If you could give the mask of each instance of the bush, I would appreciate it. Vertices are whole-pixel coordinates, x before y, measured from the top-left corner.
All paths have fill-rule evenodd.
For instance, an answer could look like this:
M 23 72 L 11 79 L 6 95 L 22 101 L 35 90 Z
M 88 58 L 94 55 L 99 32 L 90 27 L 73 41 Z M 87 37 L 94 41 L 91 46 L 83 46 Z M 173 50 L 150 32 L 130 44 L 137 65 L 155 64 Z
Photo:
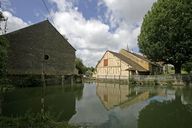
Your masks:
M 136 80 L 134 78 L 130 78 L 129 81 L 130 86 L 136 86 L 137 84 Z
M 7 72 L 7 61 L 8 57 L 7 52 L 9 51 L 7 51 L 9 44 L 8 46 L 8 42 L 4 37 L 0 36 L 0 82 L 3 83 L 4 83 L 6 78 Z

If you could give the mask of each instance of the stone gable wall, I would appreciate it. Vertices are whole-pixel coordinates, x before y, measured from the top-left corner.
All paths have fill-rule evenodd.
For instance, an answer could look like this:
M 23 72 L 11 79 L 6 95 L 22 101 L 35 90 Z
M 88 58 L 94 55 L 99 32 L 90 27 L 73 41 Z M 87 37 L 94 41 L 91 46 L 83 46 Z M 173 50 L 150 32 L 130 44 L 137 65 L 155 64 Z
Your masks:
M 26 28 L 6 35 L 6 36 L 10 43 L 10 45 L 8 53 L 8 70 L 9 74 L 33 74 L 37 75 L 42 73 L 43 68 L 44 66 L 44 71 L 46 75 L 67 75 L 72 74 L 74 73 L 75 61 L 75 49 L 72 48 L 68 42 L 68 41 L 63 38 L 55 29 L 51 24 L 47 22 L 42 25 L 35 25 L 32 27 Z M 44 55 L 48 55 L 49 59 L 45 61 L 44 59 Z

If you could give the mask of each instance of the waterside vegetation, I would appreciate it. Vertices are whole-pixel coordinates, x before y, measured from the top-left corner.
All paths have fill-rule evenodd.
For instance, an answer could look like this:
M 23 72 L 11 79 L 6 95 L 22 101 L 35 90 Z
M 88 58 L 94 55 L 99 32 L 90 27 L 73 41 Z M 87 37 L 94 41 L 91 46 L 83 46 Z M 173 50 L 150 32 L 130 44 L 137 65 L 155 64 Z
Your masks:
M 192 30 L 191 28 L 192 24 L 191 19 L 192 21 L 192 1 L 190 0 L 159 0 L 155 3 L 154 3 L 151 9 L 145 16 L 142 25 L 141 29 L 141 33 L 138 38 L 139 45 L 140 51 L 150 59 L 154 61 L 161 62 L 174 65 L 176 74 L 180 74 L 182 65 L 187 63 L 191 58 L 192 54 Z
M 26 113 L 26 115 L 21 117 L 15 117 L 17 118 L 11 117 L 1 117 L 0 115 L 0 127 L 3 128 L 77 128 L 77 126 L 74 126 L 70 125 L 66 122 L 57 122 L 52 119 L 49 115 L 50 114 L 43 114 L 39 113 L 35 114 L 30 113 Z

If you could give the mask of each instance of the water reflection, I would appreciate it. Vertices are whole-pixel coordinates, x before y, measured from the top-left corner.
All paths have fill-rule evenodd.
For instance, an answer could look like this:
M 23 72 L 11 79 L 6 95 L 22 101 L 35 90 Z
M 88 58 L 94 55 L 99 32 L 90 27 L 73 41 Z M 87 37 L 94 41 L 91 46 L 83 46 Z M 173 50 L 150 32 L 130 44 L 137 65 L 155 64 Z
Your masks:
M 76 102 L 76 113 L 69 121 L 70 124 L 84 125 L 93 127 L 103 123 L 107 121 L 108 119 L 108 114 L 106 110 L 100 101 L 96 94 L 96 88 L 95 84 L 89 84 L 85 83 L 84 86 L 82 99 Z
M 49 86 L 45 88 L 44 99 L 45 111 L 47 112 L 58 121 L 69 121 L 70 124 L 74 124 L 91 127 L 108 128 L 158 128 L 159 125 L 164 128 L 169 127 L 169 128 L 176 127 L 185 128 L 192 127 L 191 123 L 190 123 L 192 109 L 191 105 L 192 101 L 192 89 L 188 88 L 181 88 L 179 89 L 163 87 L 131 87 L 127 85 L 114 84 L 106 83 L 85 83 L 84 86 L 79 86 L 67 87 L 63 88 L 60 86 Z M 6 93 L 0 99 L 2 110 L 2 116 L 21 116 L 29 112 L 37 113 L 41 112 L 41 99 L 42 95 L 41 88 L 23 88 L 21 89 L 17 89 L 11 92 Z
M 15 89 L 14 91 L 6 93 L 3 96 L 2 111 L 2 116 L 14 117 L 23 116 L 28 113 L 40 113 L 42 108 L 42 106 L 41 101 L 44 100 L 44 108 L 46 113 L 47 113 L 57 121 L 67 121 L 76 113 L 75 109 L 76 103 L 76 99 L 79 100 L 81 99 L 82 95 L 83 86 L 72 86 L 74 87 L 69 86 L 65 87 L 57 86 L 49 86 L 45 88 L 44 92 L 44 96 L 42 96 L 42 92 L 41 88 L 29 88 Z
M 131 91 L 129 87 L 125 85 L 126 86 L 115 84 L 99 83 L 97 83 L 96 92 L 102 103 L 108 110 L 113 108 L 118 105 L 119 105 L 124 102 L 128 100 L 128 96 Z
M 148 105 L 139 112 L 138 127 L 139 128 L 191 128 L 192 126 L 192 121 L 191 123 L 192 115 L 192 105 L 190 104 L 186 104 L 186 105 L 182 103 L 181 96 L 176 94 L 176 98 L 174 100 L 168 101 L 159 102 L 155 101 L 149 103 L 151 104 Z
M 70 119 L 69 123 L 91 127 L 112 128 L 120 128 L 118 127 L 126 128 L 128 127 L 133 128 L 137 128 L 137 122 L 139 114 L 139 110 L 140 111 L 153 100 L 162 101 L 168 100 L 167 101 L 171 100 L 175 98 L 175 90 L 173 89 L 164 88 L 144 87 L 129 87 L 128 85 L 124 85 L 105 83 L 97 83 L 95 84 L 85 84 L 85 89 L 84 87 L 82 99 L 76 102 L 76 114 Z
M 108 110 L 112 109 L 118 106 L 123 109 L 124 108 L 126 108 L 132 105 L 146 100 L 154 96 L 167 96 L 167 98 L 172 99 L 174 96 L 175 91 L 174 90 L 158 88 L 150 87 L 131 87 L 127 85 L 114 84 L 106 83 L 97 83 L 97 85 L 96 92 L 102 103 L 105 107 Z
M 98 125 L 98 127 L 108 128 L 106 127 L 117 128 L 121 127 L 124 128 L 130 127 L 132 128 L 136 128 L 138 127 L 137 122 L 138 117 L 141 110 L 152 101 L 154 100 L 158 101 L 171 100 L 175 98 L 175 90 L 173 89 L 162 88 L 148 87 L 131 87 L 127 85 L 123 85 L 106 83 L 97 83 L 97 85 L 96 89 L 97 95 L 102 103 L 105 107 L 108 112 L 107 111 L 108 119 L 103 123 Z
M 3 97 L 1 93 L 0 94 L 0 116 L 2 113 L 2 105 Z
M 183 90 L 182 88 L 182 100 L 184 104 L 192 104 L 192 89 L 188 88 L 184 88 Z

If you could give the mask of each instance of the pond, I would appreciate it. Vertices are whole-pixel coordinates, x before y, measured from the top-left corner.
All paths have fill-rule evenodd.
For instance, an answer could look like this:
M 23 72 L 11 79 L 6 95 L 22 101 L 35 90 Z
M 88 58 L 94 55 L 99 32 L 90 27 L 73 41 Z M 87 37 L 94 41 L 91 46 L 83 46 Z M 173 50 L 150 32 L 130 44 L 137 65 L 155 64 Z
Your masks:
M 43 111 L 48 113 L 58 122 L 62 121 L 66 121 L 70 124 L 75 125 L 86 127 L 113 128 L 192 128 L 192 89 L 183 87 L 176 88 L 170 87 L 140 87 L 142 86 L 131 87 L 127 85 L 112 84 L 106 83 L 84 83 L 83 85 L 65 86 L 67 87 L 59 86 L 48 86 L 44 89 L 39 87 L 31 88 L 18 88 L 10 92 L 5 93 L 1 97 L 0 110 L 0 114 L 4 116 L 11 117 L 17 117 L 25 115 L 31 113 L 39 113 Z

